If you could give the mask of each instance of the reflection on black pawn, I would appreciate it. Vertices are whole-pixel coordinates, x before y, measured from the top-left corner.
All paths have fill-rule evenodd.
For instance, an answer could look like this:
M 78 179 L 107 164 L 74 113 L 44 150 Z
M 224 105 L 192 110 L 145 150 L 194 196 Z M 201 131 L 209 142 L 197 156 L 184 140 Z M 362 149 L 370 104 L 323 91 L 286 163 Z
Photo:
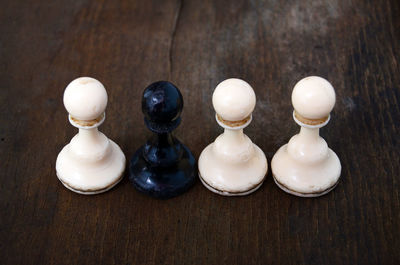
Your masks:
M 142 101 L 142 110 L 145 116 L 144 120 L 146 125 L 154 134 L 133 156 L 130 163 L 130 173 L 129 178 L 136 189 L 153 197 L 165 199 L 173 197 L 181 194 L 190 188 L 195 182 L 197 172 L 195 159 L 189 149 L 170 133 L 182 122 L 180 116 L 183 106 L 183 98 L 178 88 L 170 82 L 164 81 L 160 81 L 152 84 L 144 90 Z

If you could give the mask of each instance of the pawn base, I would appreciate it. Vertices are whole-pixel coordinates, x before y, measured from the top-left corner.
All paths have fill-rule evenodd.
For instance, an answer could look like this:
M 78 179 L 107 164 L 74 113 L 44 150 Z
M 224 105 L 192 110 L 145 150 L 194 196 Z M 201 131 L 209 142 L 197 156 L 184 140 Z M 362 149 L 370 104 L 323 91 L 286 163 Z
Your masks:
M 297 192 L 288 188 L 279 182 L 273 174 L 274 183 L 275 182 L 278 187 L 287 193 L 300 197 L 310 198 L 315 197 L 319 197 L 324 195 L 328 193 L 334 189 L 337 185 L 339 183 L 339 179 L 332 187 L 330 187 L 325 190 L 320 192 L 310 193 L 305 193 Z
M 60 181 L 66 188 L 76 193 L 82 194 L 85 195 L 93 195 L 103 193 L 111 189 L 115 186 L 122 180 L 123 176 L 123 175 L 114 183 L 109 186 L 104 188 L 105 189 L 96 190 L 90 191 L 92 190 L 82 190 L 76 189 L 70 186 L 66 183 L 59 177 L 58 177 L 58 173 L 57 176 Z
M 183 150 L 181 159 L 175 164 L 169 167 L 153 166 L 143 158 L 143 151 L 144 147 L 139 148 L 132 158 L 131 160 L 130 167 L 129 179 L 135 188 L 141 192 L 153 197 L 160 199 L 168 199 L 179 195 L 185 192 L 192 187 L 196 179 L 196 163 L 194 157 L 186 146 L 182 145 Z
M 336 154 L 330 149 L 328 149 L 328 155 L 319 161 L 316 161 L 312 163 L 307 163 L 296 160 L 288 153 L 287 144 L 278 149 L 271 162 L 272 175 L 276 184 L 284 191 L 290 194 L 301 197 L 318 197 L 326 194 L 335 188 L 340 178 L 341 170 L 341 166 L 340 161 Z
M 213 151 L 213 143 L 204 149 L 199 158 L 199 177 L 206 188 L 215 193 L 225 196 L 242 196 L 247 195 L 257 190 L 262 184 L 268 171 L 268 164 L 265 156 L 261 149 L 257 145 L 253 144 L 254 148 L 254 152 L 253 157 L 242 163 L 232 163 L 228 161 L 225 161 Z
M 70 151 L 70 145 L 65 146 L 58 156 L 56 163 L 56 173 L 58 178 L 65 187 L 74 192 L 85 195 L 92 195 L 106 192 L 115 186 L 122 180 L 126 162 L 125 156 L 119 146 L 109 139 L 110 147 L 109 155 L 108 153 L 104 159 L 96 162 L 85 162 L 76 157 L 74 153 Z
M 209 185 L 201 176 L 200 171 L 199 173 L 199 177 L 203 185 L 209 190 L 217 194 L 224 196 L 245 196 L 254 192 L 260 188 L 263 183 L 263 181 L 255 187 L 249 190 L 242 192 L 230 192 L 226 191 L 218 190 Z

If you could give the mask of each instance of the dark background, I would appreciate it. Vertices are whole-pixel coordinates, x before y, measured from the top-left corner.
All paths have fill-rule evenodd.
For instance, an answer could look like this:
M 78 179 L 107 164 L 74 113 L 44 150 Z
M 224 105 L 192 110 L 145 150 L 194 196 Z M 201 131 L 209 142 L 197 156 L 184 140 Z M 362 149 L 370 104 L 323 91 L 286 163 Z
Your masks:
M 400 117 L 399 102 L 400 1 L 273 1 L 92 1 L 2 1 L 0 7 L 0 264 L 131 264 L 400 264 L 399 127 Z M 68 83 L 79 76 L 90 76 L 102 81 L 108 92 L 107 120 L 99 129 L 121 146 L 128 160 L 151 133 L 144 126 L 140 103 L 142 90 L 153 81 L 170 80 L 180 88 L 185 100 L 182 123 L 175 134 L 190 147 L 196 156 L 223 131 L 215 122 L 211 99 L 215 86 L 225 78 L 236 77 L 249 81 L 256 93 L 257 101 L 252 124 L 244 131 L 265 152 L 269 162 L 276 150 L 299 130 L 292 118 L 291 91 L 297 81 L 308 75 L 319 75 L 329 80 L 336 89 L 337 101 L 330 123 L 320 132 L 342 161 L 342 178 L 337 188 L 325 196 L 314 199 L 299 198 L 284 193 L 273 182 L 270 169 L 262 189 L 247 197 L 229 198 L 212 194 L 198 181 L 192 189 L 180 197 L 164 201 L 156 200 L 138 193 L 126 178 L 108 193 L 92 196 L 82 196 L 65 189 L 55 175 L 55 161 L 58 153 L 78 131 L 69 124 L 62 100 L 63 92 Z

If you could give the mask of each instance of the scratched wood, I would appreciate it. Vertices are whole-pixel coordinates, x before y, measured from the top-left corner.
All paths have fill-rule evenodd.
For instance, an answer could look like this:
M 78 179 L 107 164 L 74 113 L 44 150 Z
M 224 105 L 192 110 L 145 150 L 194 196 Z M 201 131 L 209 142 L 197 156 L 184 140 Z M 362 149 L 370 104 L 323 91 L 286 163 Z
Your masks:
M 399 106 L 400 96 L 400 1 L 347 1 L 343 0 L 295 1 L 256 0 L 252 1 L 72 1 L 58 0 L 47 1 L 1 1 L 0 20 L 0 264 L 400 264 L 399 142 L 400 114 Z M 62 102 L 63 90 L 70 81 L 79 76 L 93 76 L 105 84 L 109 97 L 106 121 L 100 128 L 106 135 L 118 143 L 129 159 L 150 134 L 144 126 L 140 107 L 141 91 L 154 80 L 170 80 L 180 88 L 185 100 L 182 123 L 175 134 L 191 148 L 196 157 L 222 131 L 215 121 L 211 101 L 212 91 L 219 82 L 230 77 L 238 77 L 248 81 L 256 91 L 257 101 L 253 122 L 245 131 L 252 140 L 264 150 L 269 162 L 276 150 L 299 130 L 291 117 L 291 90 L 297 81 L 306 75 L 319 75 L 329 79 L 337 91 L 337 101 L 330 123 L 320 132 L 340 158 L 343 166 L 341 182 L 334 191 L 318 199 L 304 199 L 285 194 L 274 184 L 270 171 L 262 188 L 250 196 L 239 198 L 226 198 L 212 194 L 198 182 L 191 190 L 182 196 L 166 201 L 152 199 L 136 192 L 126 178 L 110 192 L 94 196 L 83 196 L 72 193 L 62 186 L 55 175 L 55 160 L 58 153 L 77 131 L 69 123 Z

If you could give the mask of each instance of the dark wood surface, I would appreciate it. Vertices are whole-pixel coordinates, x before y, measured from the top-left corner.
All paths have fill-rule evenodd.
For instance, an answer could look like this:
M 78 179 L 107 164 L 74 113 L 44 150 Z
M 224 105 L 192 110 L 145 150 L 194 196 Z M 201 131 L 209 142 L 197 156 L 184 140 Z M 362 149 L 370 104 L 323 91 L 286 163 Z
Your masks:
M 47 1 L 1 1 L 0 20 L 0 264 L 400 264 L 399 146 L 400 98 L 400 5 L 399 1 L 227 1 Z M 77 131 L 67 121 L 67 113 L 62 103 L 63 90 L 70 81 L 79 76 L 94 76 L 106 86 L 109 96 L 106 121 L 99 129 L 120 145 L 128 159 L 150 134 L 144 125 L 140 104 L 142 90 L 150 83 L 159 80 L 170 80 L 180 88 L 185 100 L 182 123 L 175 134 L 190 147 L 196 157 L 222 130 L 215 122 L 211 99 L 212 91 L 220 81 L 230 77 L 239 77 L 249 82 L 256 92 L 257 102 L 253 122 L 244 132 L 265 152 L 269 162 L 277 149 L 299 130 L 291 117 L 292 108 L 290 98 L 294 83 L 308 75 L 319 75 L 331 81 L 337 92 L 337 101 L 330 123 L 320 132 L 342 162 L 342 178 L 336 189 L 327 195 L 316 199 L 298 198 L 284 193 L 274 184 L 270 170 L 264 184 L 259 191 L 247 197 L 229 198 L 214 195 L 198 182 L 191 190 L 182 196 L 165 201 L 153 199 L 138 193 L 126 178 L 110 192 L 94 196 L 82 196 L 65 189 L 55 176 L 55 161 L 58 153 Z

